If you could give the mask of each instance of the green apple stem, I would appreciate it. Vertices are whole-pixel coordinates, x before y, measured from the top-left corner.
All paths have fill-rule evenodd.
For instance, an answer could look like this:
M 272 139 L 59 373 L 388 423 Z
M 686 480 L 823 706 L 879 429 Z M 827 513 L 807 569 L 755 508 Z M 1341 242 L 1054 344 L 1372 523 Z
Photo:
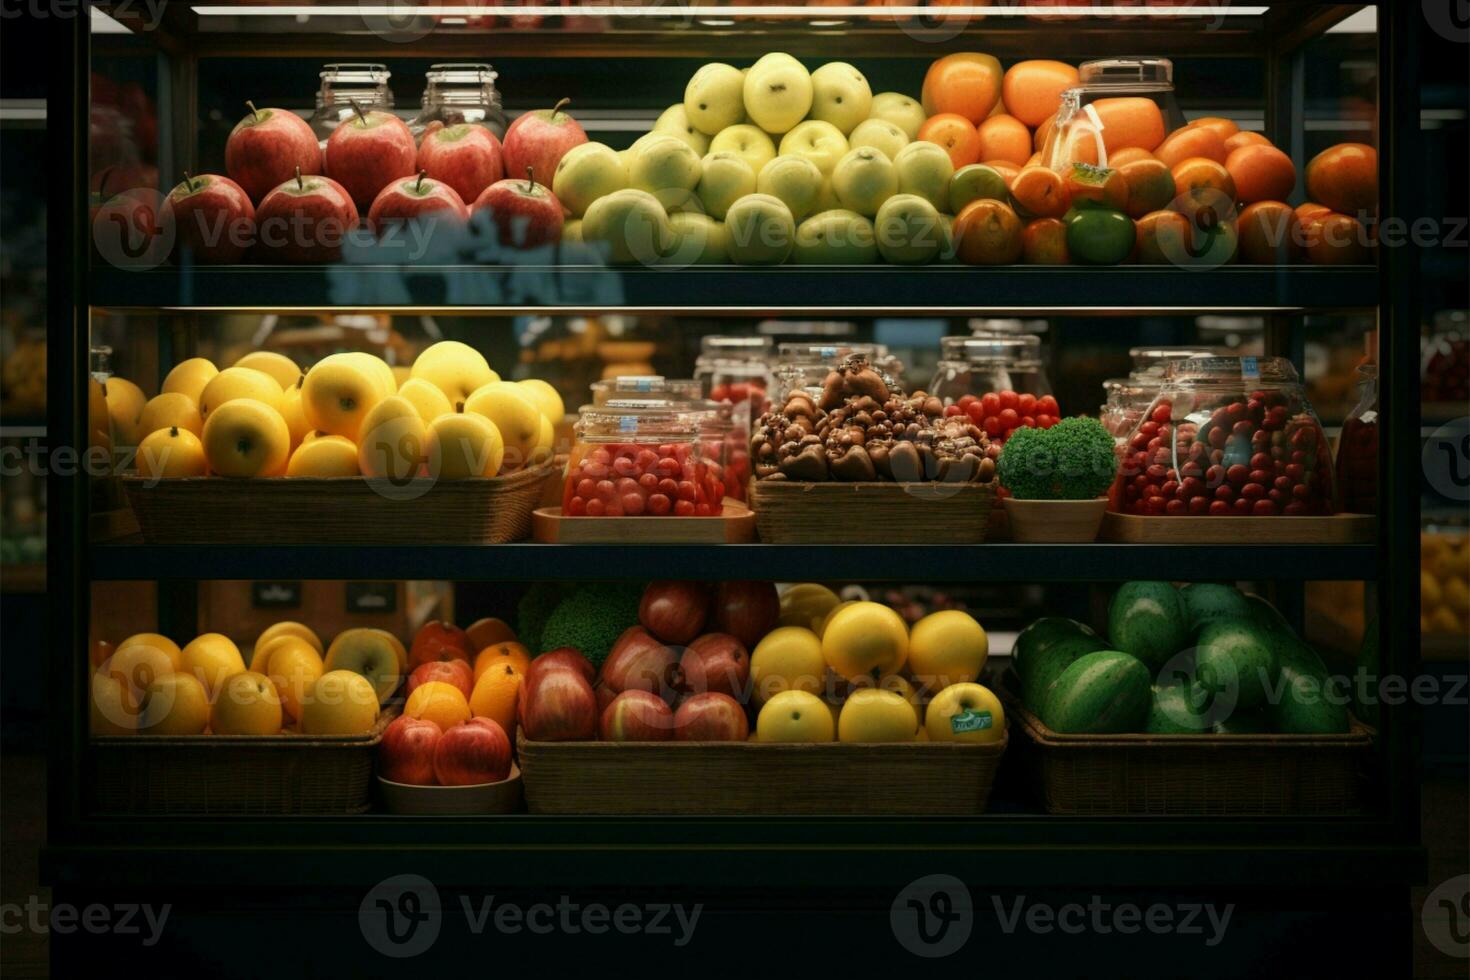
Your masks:
M 185 185 L 188 191 L 193 192 L 195 189 L 194 180 L 188 170 L 183 171 Z
M 170 437 L 178 437 L 179 433 L 179 430 L 177 426 L 170 426 Z
M 250 110 L 253 122 L 259 122 L 259 111 L 254 105 L 252 100 L 246 100 L 246 105 Z
M 354 99 L 349 99 L 349 103 L 360 121 L 365 125 L 367 124 L 367 119 L 358 101 Z
M 562 112 L 565 106 L 569 104 L 571 98 L 561 98 L 554 106 L 551 112 L 552 121 L 555 121 L 555 116 Z

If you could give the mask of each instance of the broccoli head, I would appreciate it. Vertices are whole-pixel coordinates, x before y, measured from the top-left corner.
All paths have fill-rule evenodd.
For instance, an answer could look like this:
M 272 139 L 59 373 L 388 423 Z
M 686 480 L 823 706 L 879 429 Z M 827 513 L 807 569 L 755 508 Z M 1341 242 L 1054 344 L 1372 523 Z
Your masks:
M 1113 481 L 1118 465 L 1113 436 L 1095 419 L 1088 417 L 1070 417 L 1062 420 L 1049 429 L 1021 428 L 1014 431 L 1004 445 L 997 464 L 999 482 L 1018 500 L 1089 500 L 1104 495 Z
M 539 649 L 543 652 L 566 646 L 576 648 L 596 667 L 601 667 L 618 635 L 638 621 L 638 609 L 643 588 L 641 583 L 597 583 L 580 586 L 557 605 L 547 620 L 540 639 Z

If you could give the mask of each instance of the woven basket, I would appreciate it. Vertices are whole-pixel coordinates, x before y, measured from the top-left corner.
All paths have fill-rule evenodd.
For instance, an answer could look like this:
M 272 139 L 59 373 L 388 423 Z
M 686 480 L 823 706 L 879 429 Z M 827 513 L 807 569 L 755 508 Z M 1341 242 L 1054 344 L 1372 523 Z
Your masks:
M 768 543 L 830 543 L 839 532 L 845 542 L 863 544 L 979 543 L 985 539 L 994 498 L 994 485 L 986 483 L 909 483 L 857 482 L 807 483 L 778 480 L 752 480 L 749 498 L 761 540 Z
M 978 814 L 985 810 L 995 774 L 1007 744 L 904 743 L 888 744 L 784 744 L 741 742 L 680 743 L 532 742 L 521 736 L 517 744 L 527 805 L 532 814 L 650 814 L 715 815 L 719 814 L 930 815 Z
M 370 806 L 375 751 L 397 708 L 384 708 L 371 732 L 354 736 L 312 736 L 284 734 L 275 736 L 93 736 L 88 757 L 91 811 L 104 814 L 241 815 L 349 814 L 366 812 Z
M 359 477 L 255 479 L 247 480 L 207 477 L 150 481 L 134 476 L 123 481 L 146 543 L 275 544 L 285 541 L 300 544 L 405 544 L 450 543 L 493 544 L 522 540 L 530 534 L 532 511 L 538 506 L 544 487 L 555 480 L 556 466 L 549 463 L 505 476 L 418 484 L 397 488 Z

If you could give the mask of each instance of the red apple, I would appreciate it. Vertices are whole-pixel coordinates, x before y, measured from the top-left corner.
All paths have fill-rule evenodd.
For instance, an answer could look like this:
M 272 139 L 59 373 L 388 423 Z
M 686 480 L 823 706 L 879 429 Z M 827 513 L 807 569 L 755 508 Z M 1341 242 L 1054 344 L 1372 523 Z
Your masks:
M 227 177 L 207 174 L 192 176 L 186 171 L 184 180 L 169 193 L 166 204 L 175 228 L 175 255 L 186 252 L 196 261 L 206 263 L 230 263 L 239 261 L 253 241 L 255 210 L 248 195 L 239 184 Z
M 616 696 L 602 712 L 599 729 L 601 739 L 605 741 L 666 741 L 673 736 L 674 714 L 665 701 L 656 695 L 643 690 L 628 690 Z
M 167 258 L 170 238 L 165 234 L 164 224 L 170 217 L 165 201 L 157 192 L 141 188 L 129 188 L 102 200 L 100 191 L 89 207 L 94 242 L 103 258 L 116 264 L 134 267 L 157 266 Z
M 502 781 L 509 776 L 511 764 L 511 747 L 509 739 L 502 727 L 496 721 L 486 718 L 474 718 L 467 722 L 452 727 L 442 734 L 434 751 L 433 766 L 435 775 L 440 785 L 453 786 L 482 784 Z
M 470 661 L 472 656 L 469 640 L 464 631 L 451 623 L 444 621 L 428 621 L 415 634 L 409 652 L 409 663 L 411 668 L 436 661 L 457 660 Z
M 227 138 L 225 156 L 227 174 L 259 205 L 269 192 L 294 177 L 297 173 L 306 176 L 322 174 L 322 153 L 318 140 L 306 121 L 287 110 L 275 108 L 257 109 L 247 101 L 251 113 L 240 120 Z
M 433 785 L 435 781 L 435 749 L 443 734 L 438 724 L 428 719 L 399 715 L 385 730 L 378 751 L 379 774 L 385 779 L 395 782 L 417 785 Z
M 500 244 L 508 247 L 531 248 L 560 241 L 564 221 L 562 205 L 546 185 L 536 182 L 533 168 L 527 168 L 525 179 L 507 178 L 490 185 L 475 201 L 471 210 L 472 216 L 483 215 L 480 221 L 487 221 Z
M 431 681 L 439 681 L 451 684 L 461 690 L 467 700 L 471 695 L 475 678 L 468 660 L 452 659 L 445 661 L 434 661 L 421 664 L 412 670 L 407 681 L 407 694 L 411 695 L 418 686 Z
M 607 707 L 619 694 L 603 682 L 599 682 L 594 686 L 594 691 L 597 701 L 597 708 L 600 716 Z
M 762 581 L 730 581 L 717 583 L 711 607 L 711 624 L 714 629 L 731 634 L 750 650 L 768 633 L 778 625 L 780 610 L 779 598 L 773 583 Z
M 595 738 L 598 724 L 597 700 L 591 684 L 579 671 L 554 667 L 545 670 L 526 683 L 522 689 L 522 727 L 528 739 L 554 741 L 586 740 Z
M 530 684 L 539 674 L 553 669 L 570 668 L 585 678 L 589 684 L 596 680 L 596 670 L 581 652 L 571 647 L 561 647 L 541 654 L 533 658 L 525 680 L 525 684 Z
M 386 230 L 411 222 L 419 222 L 431 227 L 441 223 L 450 226 L 462 225 L 468 219 L 468 209 L 458 193 L 446 183 L 427 178 L 421 169 L 416 177 L 392 181 L 378 195 L 372 203 L 367 219 L 369 227 L 381 237 Z
M 682 581 L 654 581 L 647 586 L 640 602 L 638 621 L 658 638 L 668 643 L 687 644 L 702 632 L 706 619 L 710 595 L 702 583 Z
M 421 139 L 416 160 L 417 167 L 431 177 L 451 186 L 465 202 L 474 201 L 489 186 L 505 176 L 501 145 L 494 133 L 482 125 L 461 123 L 425 132 Z
M 329 135 L 323 155 L 324 170 L 346 188 L 359 209 L 367 210 L 381 190 L 396 179 L 413 176 L 416 172 L 415 161 L 417 151 L 413 137 L 405 123 L 392 113 L 378 110 L 364 111 L 353 101 L 354 117 L 343 122 Z
M 673 672 L 679 656 L 640 625 L 626 629 L 614 643 L 600 671 L 600 681 L 616 694 L 635 689 L 648 691 L 663 697 L 671 697 L 673 693 Z
M 504 172 L 509 175 L 524 174 L 530 168 L 547 179 L 553 175 L 562 156 L 571 148 L 588 141 L 587 135 L 579 123 L 563 110 L 570 100 L 562 99 L 551 110 L 538 110 L 526 113 L 514 120 L 507 129 L 503 142 Z
M 680 686 L 682 690 L 695 693 L 718 692 L 744 701 L 750 668 L 750 658 L 746 647 L 732 635 L 724 633 L 708 633 L 694 640 L 685 650 L 679 661 Z
M 691 696 L 680 705 L 674 716 L 674 734 L 677 741 L 747 741 L 749 734 L 748 721 L 743 707 L 729 695 L 716 692 L 706 692 Z
M 325 262 L 338 260 L 347 235 L 359 224 L 358 212 L 350 196 L 342 186 L 328 177 L 299 175 L 270 191 L 255 211 L 257 240 L 266 254 L 288 262 Z

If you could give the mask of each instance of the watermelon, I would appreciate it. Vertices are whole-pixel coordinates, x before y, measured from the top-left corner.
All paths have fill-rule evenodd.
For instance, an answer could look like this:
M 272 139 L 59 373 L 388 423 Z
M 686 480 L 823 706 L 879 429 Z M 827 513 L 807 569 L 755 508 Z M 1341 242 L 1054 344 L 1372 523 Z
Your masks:
M 1109 734 L 1141 731 L 1147 719 L 1152 701 L 1151 672 L 1137 657 L 1121 651 L 1103 650 L 1083 655 L 1065 669 L 1053 685 L 1045 700 L 1041 717 L 1048 727 L 1059 733 Z
M 1184 604 L 1191 631 L 1196 633 L 1205 623 L 1224 618 L 1236 618 L 1247 619 L 1251 617 L 1251 606 L 1238 590 L 1228 585 L 1213 583 L 1193 583 L 1183 586 L 1179 591 L 1179 595 Z
M 1082 656 L 1106 648 L 1106 644 L 1090 630 L 1085 633 L 1074 633 L 1053 643 L 1036 653 L 1030 654 L 1028 676 L 1023 680 L 1022 703 L 1034 714 L 1040 715 L 1046 696 L 1057 679 L 1069 666 Z
M 1155 684 L 1152 689 L 1152 702 L 1144 730 L 1149 733 L 1164 734 L 1198 734 L 1209 729 L 1211 725 L 1207 714 L 1208 692 L 1202 684 L 1192 681 Z
M 1024 681 L 1030 672 L 1030 664 L 1038 655 L 1057 643 L 1071 640 L 1078 635 L 1095 636 L 1094 631 L 1087 625 L 1065 617 L 1049 616 L 1037 619 L 1019 633 L 1012 649 L 1011 663 L 1018 676 Z
M 1292 734 L 1340 734 L 1348 731 L 1350 722 L 1345 703 L 1348 699 L 1348 693 L 1341 684 L 1333 683 L 1323 662 L 1316 652 L 1302 641 L 1293 638 L 1288 642 L 1278 643 L 1276 654 L 1279 676 L 1268 710 L 1275 731 Z
M 1198 678 L 1211 693 L 1212 701 L 1226 711 L 1251 711 L 1264 705 L 1269 691 L 1273 691 L 1277 676 L 1274 637 L 1258 628 L 1253 620 L 1228 619 L 1209 622 L 1202 628 L 1197 639 L 1196 660 Z
M 1135 581 L 1124 584 L 1114 596 L 1109 608 L 1109 634 L 1115 649 L 1131 654 L 1143 662 L 1154 674 L 1177 652 L 1188 644 L 1190 634 L 1188 614 L 1177 590 L 1167 582 L 1149 581 Z
M 1289 635 L 1295 635 L 1290 625 L 1285 618 L 1269 601 L 1254 593 L 1244 593 L 1243 597 L 1251 610 L 1251 615 L 1259 628 L 1271 633 L 1283 633 Z

